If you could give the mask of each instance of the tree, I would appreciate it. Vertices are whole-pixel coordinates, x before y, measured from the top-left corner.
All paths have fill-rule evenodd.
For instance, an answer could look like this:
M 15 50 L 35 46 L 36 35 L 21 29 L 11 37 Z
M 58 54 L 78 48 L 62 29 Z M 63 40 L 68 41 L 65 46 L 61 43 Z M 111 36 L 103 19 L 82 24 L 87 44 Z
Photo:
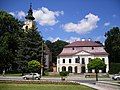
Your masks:
M 59 73 L 61 77 L 61 80 L 65 80 L 65 77 L 69 75 L 69 72 L 65 71 L 62 71 Z
M 39 62 L 35 60 L 31 60 L 33 61 L 29 61 L 28 64 L 28 70 L 31 72 L 37 72 L 40 68 L 41 66 Z
M 89 62 L 87 66 L 89 70 L 90 68 L 90 70 L 94 69 L 96 74 L 96 81 L 98 81 L 98 76 L 99 70 L 101 70 L 105 68 L 106 68 L 106 64 L 99 58 L 94 58 L 96 59 L 91 59 L 91 61 Z
M 22 37 L 23 30 L 21 29 L 22 27 L 22 22 L 21 22 L 17 19 L 16 19 L 11 15 L 4 11 L 0 11 L 0 66 L 1 70 L 2 68 L 6 69 L 10 69 L 10 66 L 13 70 L 15 68 L 14 65 L 16 65 L 14 61 L 15 61 L 17 52 L 20 44 L 19 43 L 21 35 Z
M 120 63 L 120 29 L 117 27 L 112 27 L 114 28 L 110 29 L 111 30 L 106 33 L 105 34 L 106 39 L 105 42 L 105 49 L 108 54 L 109 52 L 109 56 L 110 62 L 116 63 Z
M 38 29 L 34 28 L 32 29 L 26 30 L 28 31 L 24 33 L 24 36 L 21 40 L 21 45 L 18 51 L 17 58 L 20 59 L 21 59 L 19 63 L 21 67 L 22 70 L 25 70 L 26 66 L 26 63 L 30 61 L 35 60 L 39 61 L 41 64 L 43 62 L 42 55 L 43 50 L 42 52 L 42 46 L 43 40 L 41 36 L 37 30 Z
M 56 64 L 57 58 L 57 57 L 61 52 L 63 49 L 65 45 L 70 44 L 66 42 L 61 40 L 58 40 L 52 43 L 52 42 L 48 40 L 47 39 L 46 44 L 49 48 L 52 53 L 52 62 Z
M 20 51 L 22 57 L 22 61 L 23 60 L 27 61 L 36 60 L 40 62 L 41 58 L 41 56 L 42 50 L 41 52 L 42 48 L 42 41 L 43 41 L 41 36 L 36 29 L 31 29 L 26 32 L 28 33 L 25 33 L 25 36 L 22 41 L 22 45 L 19 51 Z

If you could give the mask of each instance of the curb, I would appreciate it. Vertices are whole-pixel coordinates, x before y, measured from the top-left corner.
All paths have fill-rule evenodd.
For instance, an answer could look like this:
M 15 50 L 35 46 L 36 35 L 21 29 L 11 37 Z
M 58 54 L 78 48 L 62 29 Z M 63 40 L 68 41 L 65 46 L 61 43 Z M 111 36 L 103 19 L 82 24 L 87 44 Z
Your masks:
M 103 81 L 99 81 L 96 83 L 102 83 L 111 85 L 120 86 L 120 84 L 109 82 Z
M 95 86 L 95 84 L 91 85 L 91 84 L 84 83 L 73 81 L 69 81 L 71 82 L 78 83 L 78 84 L 86 86 L 97 90 L 103 90 L 99 87 Z

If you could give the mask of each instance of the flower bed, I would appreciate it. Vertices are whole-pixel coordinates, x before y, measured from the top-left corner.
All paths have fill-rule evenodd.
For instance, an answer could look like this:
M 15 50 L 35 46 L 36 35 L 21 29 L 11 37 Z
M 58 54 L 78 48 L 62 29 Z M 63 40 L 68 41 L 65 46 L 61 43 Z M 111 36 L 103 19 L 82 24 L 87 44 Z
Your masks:
M 23 81 L 15 80 L 1 80 L 0 83 L 13 84 L 50 84 L 63 85 L 80 85 L 80 84 L 75 82 L 61 81 L 50 81 L 42 80 L 38 81 L 30 80 L 23 80 L 25 81 L 21 80 Z

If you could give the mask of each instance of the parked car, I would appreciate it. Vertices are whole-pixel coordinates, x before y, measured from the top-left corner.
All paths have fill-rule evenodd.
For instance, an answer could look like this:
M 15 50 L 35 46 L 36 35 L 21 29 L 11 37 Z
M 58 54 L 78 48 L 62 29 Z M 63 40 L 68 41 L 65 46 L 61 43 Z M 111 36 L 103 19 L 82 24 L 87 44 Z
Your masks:
M 26 80 L 31 79 L 35 80 L 33 79 L 37 80 L 40 80 L 40 74 L 36 73 L 32 73 L 28 74 L 21 77 Z
M 120 80 L 120 74 L 116 74 L 111 78 L 114 80 Z

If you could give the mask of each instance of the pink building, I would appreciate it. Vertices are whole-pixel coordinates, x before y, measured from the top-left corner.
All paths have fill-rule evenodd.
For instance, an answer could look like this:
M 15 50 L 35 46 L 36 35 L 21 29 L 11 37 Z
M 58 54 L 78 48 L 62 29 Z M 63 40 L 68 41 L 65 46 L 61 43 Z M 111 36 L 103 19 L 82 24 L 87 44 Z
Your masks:
M 62 51 L 59 55 L 57 59 L 57 72 L 64 71 L 68 71 L 72 73 L 81 73 L 90 72 L 94 72 L 94 70 L 88 70 L 87 65 L 90 61 L 91 59 L 95 58 L 99 58 L 104 61 L 107 66 L 104 70 L 100 70 L 99 72 L 101 72 L 105 73 L 109 71 L 109 66 L 108 53 L 104 50 L 104 46 L 102 44 L 94 42 L 94 41 L 82 39 L 82 41 L 76 41 L 65 46 Z

